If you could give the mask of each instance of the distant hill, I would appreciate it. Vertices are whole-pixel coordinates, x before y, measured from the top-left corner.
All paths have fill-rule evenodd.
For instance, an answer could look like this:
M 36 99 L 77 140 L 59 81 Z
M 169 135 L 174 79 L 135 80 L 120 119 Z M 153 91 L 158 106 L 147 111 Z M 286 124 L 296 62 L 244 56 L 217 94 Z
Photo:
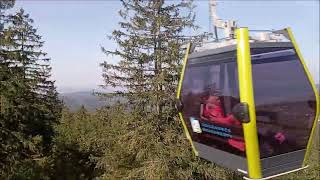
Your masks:
M 94 95 L 92 91 L 83 91 L 81 92 L 74 92 L 64 93 L 60 93 L 60 98 L 68 108 L 72 111 L 79 109 L 82 105 L 88 110 L 91 111 L 97 110 L 95 109 L 102 107 L 106 105 L 111 105 L 115 103 L 116 101 L 120 99 L 121 98 L 113 98 L 109 100 L 101 100 L 99 96 Z
M 106 105 L 110 105 L 114 104 L 117 100 L 123 101 L 123 98 L 114 98 L 106 100 L 102 100 L 98 97 L 94 95 L 92 91 L 79 91 L 81 92 L 76 92 L 60 93 L 60 98 L 65 104 L 68 108 L 73 111 L 79 109 L 83 104 L 85 108 L 90 111 L 93 111 L 98 108 L 102 107 Z M 317 85 L 316 85 L 319 92 L 320 92 L 320 88 L 318 83 Z

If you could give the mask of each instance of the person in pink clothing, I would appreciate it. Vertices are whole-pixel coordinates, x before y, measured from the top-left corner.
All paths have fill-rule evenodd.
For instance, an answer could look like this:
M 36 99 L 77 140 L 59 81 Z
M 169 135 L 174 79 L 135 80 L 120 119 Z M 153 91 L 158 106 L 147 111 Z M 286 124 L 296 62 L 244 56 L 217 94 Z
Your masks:
M 232 114 L 228 114 L 226 117 L 224 113 L 223 112 L 222 105 L 220 100 L 218 96 L 211 95 L 206 98 L 206 99 L 202 105 L 201 103 L 200 111 L 200 115 L 201 119 L 205 120 L 211 123 L 217 124 L 218 125 L 233 126 L 237 126 L 241 127 L 241 122 L 235 118 Z M 237 149 L 243 152 L 245 151 L 245 144 L 243 140 L 236 139 L 232 138 L 228 138 L 228 144 Z
M 207 122 L 212 123 L 218 125 L 229 126 L 233 126 L 242 128 L 242 123 L 234 117 L 231 113 L 227 115 L 224 114 L 223 107 L 219 97 L 214 95 L 209 95 L 204 99 L 204 103 L 202 105 L 201 103 L 200 112 L 200 118 L 207 121 Z M 245 152 L 245 141 L 237 138 L 228 138 L 227 143 L 231 146 L 242 152 Z M 273 141 L 280 145 L 284 143 L 286 141 L 286 137 L 282 132 L 278 132 L 273 135 L 272 136 Z
M 225 117 L 224 113 L 223 112 L 222 105 L 219 99 L 219 97 L 215 96 L 209 96 L 205 102 L 205 103 L 201 105 L 200 116 L 203 119 L 210 121 L 214 123 L 217 123 L 225 125 L 241 125 L 241 122 L 234 118 L 235 117 L 231 114 L 230 114 Z

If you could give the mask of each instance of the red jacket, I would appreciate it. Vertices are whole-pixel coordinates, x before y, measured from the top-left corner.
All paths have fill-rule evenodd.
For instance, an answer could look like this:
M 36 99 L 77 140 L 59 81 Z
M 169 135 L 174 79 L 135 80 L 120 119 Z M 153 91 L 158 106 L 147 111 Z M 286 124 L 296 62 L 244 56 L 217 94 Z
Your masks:
M 214 102 L 214 108 L 211 103 L 211 107 L 207 105 L 204 105 L 202 115 L 206 118 L 213 123 L 216 123 L 225 125 L 229 126 L 232 125 L 236 125 L 240 126 L 241 125 L 240 121 L 239 121 L 232 116 L 234 115 L 229 114 L 226 118 L 224 115 L 221 105 L 222 104 L 218 102 Z M 241 151 L 245 151 L 245 145 L 244 141 L 236 139 L 230 138 L 228 140 L 228 144 L 229 144 L 233 147 Z

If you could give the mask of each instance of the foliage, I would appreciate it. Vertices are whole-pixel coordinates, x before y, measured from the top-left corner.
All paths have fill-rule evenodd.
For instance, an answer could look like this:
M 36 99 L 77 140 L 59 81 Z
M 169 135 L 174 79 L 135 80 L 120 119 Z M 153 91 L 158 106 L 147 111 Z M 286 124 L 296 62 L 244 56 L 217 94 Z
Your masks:
M 48 63 L 50 59 L 47 58 L 45 53 L 41 50 L 43 42 L 32 25 L 33 21 L 22 9 L 14 14 L 1 14 L 4 23 L 0 35 L 1 42 L 0 61 L 0 138 L 1 141 L 0 152 L 1 159 L 0 164 L 0 177 L 16 178 L 19 176 L 27 177 L 32 174 L 38 174 L 35 172 L 31 173 L 30 171 L 37 171 L 45 159 L 45 154 L 49 153 L 53 131 L 53 124 L 57 123 L 60 117 L 61 105 L 54 86 L 54 82 L 49 79 L 51 69 Z M 29 170 L 25 168 L 32 165 Z M 27 173 L 21 175 L 18 173 Z
M 228 171 L 202 159 L 198 158 L 193 155 L 189 145 L 184 136 L 177 120 L 171 121 L 165 131 L 157 131 L 154 127 L 154 123 L 151 116 L 142 118 L 138 114 L 127 109 L 122 105 L 117 105 L 103 108 L 95 112 L 88 112 L 83 108 L 76 112 L 72 113 L 67 110 L 64 111 L 62 121 L 57 127 L 57 136 L 55 140 L 57 146 L 54 151 L 58 151 L 58 156 L 54 155 L 55 164 L 53 169 L 60 169 L 52 175 L 53 179 L 88 179 L 92 178 L 109 179 L 209 179 L 239 180 L 243 178 L 239 175 Z M 299 172 L 275 178 L 280 180 L 295 179 L 317 179 L 319 176 L 319 159 L 318 154 L 319 148 L 319 144 L 314 144 L 311 160 L 312 167 Z M 58 178 L 54 175 L 60 175 Z
M 118 95 L 127 97 L 130 103 L 124 107 L 129 107 L 130 111 L 121 113 L 118 118 L 112 118 L 108 134 L 112 137 L 110 148 L 104 154 L 104 160 L 97 165 L 110 168 L 103 174 L 106 179 L 179 179 L 191 179 L 218 178 L 215 173 L 224 171 L 211 164 L 200 160 L 192 155 L 190 147 L 182 131 L 174 109 L 175 92 L 179 75 L 183 54 L 183 46 L 192 39 L 197 39 L 202 36 L 187 36 L 183 31 L 188 28 L 195 28 L 192 1 L 173 2 L 155 1 L 122 1 L 124 8 L 118 14 L 124 19 L 119 23 L 121 30 L 114 30 L 110 39 L 115 41 L 120 48 L 114 51 L 103 49 L 106 54 L 120 57 L 119 63 L 115 64 L 104 62 L 102 66 L 104 71 L 105 86 L 112 86 L 124 90 L 118 91 Z M 225 174 L 219 173 L 219 177 L 223 178 Z
M 119 50 L 109 50 L 102 48 L 107 55 L 114 55 L 120 58 L 117 64 L 107 61 L 102 63 L 103 75 L 105 82 L 104 86 L 113 86 L 119 89 L 118 93 L 108 95 L 112 97 L 119 95 L 120 99 L 109 99 L 108 106 L 104 107 L 93 112 L 89 112 L 83 106 L 75 112 L 70 112 L 67 108 L 63 109 L 53 82 L 50 77 L 51 68 L 46 53 L 41 50 L 44 43 L 33 26 L 33 20 L 22 10 L 12 14 L 5 13 L 5 10 L 13 6 L 14 1 L 10 0 L 0 1 L 0 69 L 0 179 L 66 179 L 70 180 L 87 179 L 152 179 L 243 179 L 239 175 L 226 170 L 193 155 L 189 144 L 183 132 L 175 111 L 173 107 L 177 82 L 179 75 L 184 48 L 187 41 L 201 39 L 202 35 L 192 36 L 185 35 L 186 29 L 195 28 L 192 2 L 188 1 L 175 2 L 159 0 L 144 1 L 132 0 L 122 0 L 123 8 L 119 13 L 123 19 L 120 23 L 120 29 L 113 32 L 110 38 L 118 44 Z M 313 165 L 307 170 L 300 174 L 293 174 L 281 177 L 278 179 L 319 179 L 319 169 L 318 156 L 319 144 L 315 144 L 312 156 Z
M 167 124 L 169 131 L 156 131 L 152 117 L 147 117 L 149 123 L 144 122 L 145 119 L 139 119 L 139 114 L 132 112 L 119 104 L 108 108 L 103 108 L 96 112 L 88 112 L 82 108 L 74 114 L 64 110 L 62 121 L 57 127 L 56 147 L 53 154 L 54 163 L 53 168 L 56 172 L 51 176 L 55 179 L 89 179 L 94 177 L 98 177 L 104 179 L 205 179 L 228 179 L 228 174 L 222 169 L 209 162 L 204 161 L 192 155 L 189 145 L 185 138 L 181 133 L 181 129 L 177 120 Z
M 184 33 L 185 28 L 194 29 L 198 27 L 194 25 L 194 14 L 192 11 L 193 7 L 192 2 L 188 1 L 174 2 L 175 3 L 154 0 L 152 1 L 130 1 L 122 0 L 123 8 L 119 13 L 123 20 L 119 24 L 121 28 L 118 30 L 114 30 L 109 38 L 118 44 L 119 49 L 113 50 L 101 49 L 110 57 L 116 56 L 120 58 L 119 62 L 114 64 L 112 59 L 101 64 L 103 68 L 103 75 L 105 82 L 104 86 L 112 86 L 122 90 L 118 90 L 118 95 L 127 97 L 135 109 L 143 114 L 153 112 L 162 117 L 167 118 L 172 117 L 172 109 L 176 87 L 179 76 L 181 61 L 184 51 L 182 46 L 192 39 L 197 39 L 201 36 L 189 36 Z
M 15 0 L 4 0 L 0 1 L 0 11 L 3 9 L 8 9 L 13 7 L 15 2 Z
M 74 113 L 69 112 L 69 110 L 65 109 L 62 114 L 61 123 L 56 127 L 57 135 L 54 141 L 54 145 L 51 157 L 52 162 L 51 163 L 52 168 L 51 171 L 51 178 L 56 179 L 91 179 L 100 173 L 95 168 L 96 164 L 93 158 L 101 153 L 101 144 L 96 141 L 102 141 L 105 134 L 99 133 L 99 127 L 104 127 L 99 125 L 101 123 L 96 121 L 94 116 L 87 111 L 83 106 L 81 109 Z M 95 145 L 100 145 L 96 147 Z

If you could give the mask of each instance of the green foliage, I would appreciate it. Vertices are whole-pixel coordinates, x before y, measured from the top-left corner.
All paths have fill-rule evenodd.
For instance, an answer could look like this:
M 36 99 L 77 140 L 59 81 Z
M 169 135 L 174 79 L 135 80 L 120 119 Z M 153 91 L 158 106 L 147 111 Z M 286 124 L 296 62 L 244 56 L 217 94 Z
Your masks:
M 114 30 L 110 39 L 115 41 L 120 49 L 114 51 L 103 49 L 106 54 L 120 57 L 119 63 L 115 64 L 106 62 L 102 63 L 105 86 L 113 86 L 123 90 L 119 91 L 117 95 L 128 97 L 129 104 L 123 106 L 130 108 L 130 111 L 117 113 L 119 117 L 112 117 L 108 128 L 111 144 L 110 148 L 105 153 L 102 161 L 98 161 L 98 166 L 108 167 L 103 175 L 107 179 L 222 179 L 226 179 L 227 172 L 210 163 L 203 161 L 192 155 L 190 147 L 182 130 L 174 109 L 175 93 L 179 76 L 182 59 L 184 52 L 183 46 L 192 39 L 198 39 L 202 36 L 189 36 L 184 33 L 187 28 L 195 28 L 192 1 L 171 2 L 155 1 L 122 1 L 124 9 L 118 12 L 123 19 L 119 24 L 121 28 L 118 30 Z
M 3 26 L 0 32 L 0 86 L 0 142 L 1 140 L 0 153 L 1 158 L 0 165 L 0 177 L 11 179 L 33 179 L 37 177 L 42 177 L 41 173 L 44 167 L 46 160 L 45 156 L 51 148 L 51 141 L 53 134 L 53 125 L 57 123 L 60 117 L 61 106 L 54 86 L 54 82 L 49 80 L 51 68 L 48 64 L 49 60 L 41 49 L 43 42 L 32 25 L 33 21 L 22 9 L 14 14 L 1 14 Z M 9 7 L 10 3 L 8 3 L 5 8 Z
M 96 112 L 90 113 L 83 109 L 73 113 L 64 110 L 62 121 L 57 127 L 57 134 L 53 156 L 53 172 L 51 177 L 54 179 L 88 179 L 92 178 L 113 179 L 219 179 L 227 179 L 228 175 L 224 170 L 210 163 L 193 156 L 189 145 L 185 138 L 182 134 L 182 130 L 179 125 L 179 121 L 174 120 L 168 123 L 164 126 L 159 126 L 150 116 L 143 118 L 137 113 L 130 111 L 121 105 L 116 105 L 109 108 L 104 108 Z M 155 129 L 155 127 L 162 128 L 164 130 Z
M 93 146 L 98 142 L 94 142 L 100 140 L 96 135 L 99 135 L 96 130 L 99 125 L 94 119 L 96 118 L 88 112 L 83 106 L 81 109 L 74 113 L 69 112 L 66 108 L 63 112 L 62 115 L 61 123 L 56 127 L 57 135 L 54 140 L 55 144 L 51 156 L 52 162 L 51 166 L 52 166 L 51 178 L 56 179 L 91 179 L 96 176 L 99 172 L 95 168 L 95 163 L 93 157 L 97 155 L 101 150 L 101 148 Z
M 31 180 L 38 179 L 45 180 L 50 179 L 49 173 L 50 171 L 49 166 L 50 168 L 50 162 L 48 158 L 46 157 L 41 157 L 43 158 L 31 159 L 25 159 L 22 161 L 14 165 L 13 170 L 14 168 L 14 172 L 6 175 L 6 179 L 23 180 Z
M 108 179 L 211 179 L 232 180 L 243 179 L 240 175 L 231 172 L 217 166 L 210 162 L 198 158 L 193 155 L 189 144 L 182 132 L 178 120 L 173 120 L 161 125 L 150 116 L 141 117 L 138 113 L 128 109 L 124 106 L 119 104 L 108 108 L 106 107 L 94 112 L 87 112 L 84 108 L 80 109 L 76 112 L 72 113 L 65 109 L 61 123 L 56 128 L 57 134 L 53 156 L 53 166 L 54 173 L 51 173 L 53 179 L 89 179 L 93 178 Z M 306 170 L 276 178 L 280 180 L 297 179 L 316 179 L 319 177 L 318 144 L 314 144 L 311 162 L 312 166 Z
M 193 156 L 189 145 L 182 133 L 178 121 L 173 120 L 164 124 L 161 124 L 154 120 L 154 116 L 148 116 L 142 117 L 138 114 L 131 112 L 124 113 L 116 113 L 117 117 L 112 118 L 109 125 L 109 131 L 108 135 L 113 138 L 111 140 L 112 144 L 101 159 L 103 161 L 98 161 L 100 166 L 104 167 L 108 167 L 103 175 L 104 178 L 109 179 L 201 179 L 218 177 L 217 174 L 223 179 L 223 170 L 216 167 L 213 164 L 205 162 Z
M 189 36 L 184 33 L 184 30 L 198 28 L 194 24 L 194 14 L 192 11 L 193 7 L 192 2 L 183 1 L 179 2 L 161 1 L 156 0 L 150 1 L 132 1 L 122 0 L 123 8 L 119 13 L 123 20 L 119 24 L 121 28 L 118 30 L 114 30 L 109 38 L 118 44 L 119 49 L 113 50 L 102 49 L 109 57 L 118 56 L 120 59 L 118 63 L 114 64 L 112 59 L 101 64 L 103 68 L 103 75 L 105 82 L 104 86 L 112 86 L 122 90 L 118 91 L 118 95 L 127 97 L 135 110 L 144 113 L 154 112 L 159 116 L 166 118 L 171 117 L 175 91 L 179 76 L 181 61 L 184 52 L 183 47 L 186 42 L 201 36 Z
M 0 73 L 0 179 L 66 179 L 70 180 L 89 179 L 208 179 L 222 180 L 243 179 L 239 175 L 219 167 L 212 163 L 199 158 L 192 154 L 191 147 L 184 134 L 173 107 L 177 82 L 179 75 L 183 53 L 183 45 L 191 39 L 196 40 L 202 36 L 188 36 L 184 33 L 187 28 L 195 28 L 193 6 L 191 2 L 182 1 L 178 2 L 158 0 L 144 1 L 132 0 L 123 0 L 123 10 L 118 12 L 123 19 L 119 24 L 121 28 L 113 32 L 110 38 L 118 44 L 119 50 L 113 50 L 102 49 L 107 54 L 121 57 L 117 64 L 106 62 L 102 63 L 105 86 L 114 86 L 121 90 L 114 94 L 107 94 L 112 97 L 116 95 L 122 96 L 118 102 L 90 113 L 83 106 L 77 112 L 71 112 L 67 109 L 62 110 L 53 81 L 49 81 L 51 68 L 48 64 L 49 60 L 41 49 L 44 43 L 33 26 L 33 20 L 22 9 L 14 14 L 7 14 L 2 11 L 13 6 L 14 1 L 10 0 L 0 1 Z M 312 156 L 312 167 L 300 174 L 296 173 L 278 179 L 318 179 L 320 170 L 318 158 L 319 144 L 315 144 Z

